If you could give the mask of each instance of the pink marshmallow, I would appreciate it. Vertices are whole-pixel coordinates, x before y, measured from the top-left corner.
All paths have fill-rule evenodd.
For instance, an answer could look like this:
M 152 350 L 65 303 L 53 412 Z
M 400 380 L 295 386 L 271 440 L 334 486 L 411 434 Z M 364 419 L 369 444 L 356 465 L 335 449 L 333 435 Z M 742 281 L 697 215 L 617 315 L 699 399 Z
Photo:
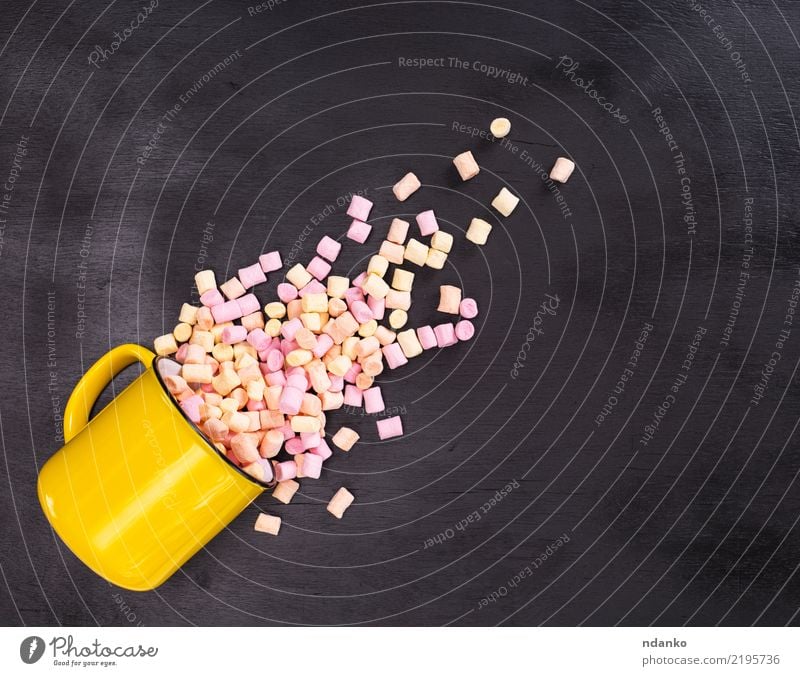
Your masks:
M 285 450 L 291 455 L 296 455 L 302 453 L 305 449 L 301 437 L 296 436 L 285 441 Z
M 383 320 L 385 313 L 385 299 L 379 299 L 372 296 L 367 297 L 367 304 L 370 309 L 373 318 L 377 320 Z
M 247 330 L 244 326 L 236 325 L 224 328 L 222 334 L 222 342 L 225 344 L 230 345 L 241 342 L 247 338 Z
M 367 414 L 377 413 L 385 410 L 385 406 L 380 387 L 377 386 L 364 390 L 363 395 L 365 410 Z
M 476 301 L 471 298 L 463 298 L 459 305 L 459 314 L 465 319 L 474 319 L 478 314 L 478 309 Z
M 317 455 L 324 460 L 332 456 L 332 451 L 327 443 L 324 439 L 321 439 L 320 444 L 316 447 L 309 450 L 309 454 Z
M 308 450 L 317 447 L 321 441 L 321 437 L 319 432 L 302 432 L 300 436 L 302 444 L 304 450 Z
M 303 328 L 302 321 L 296 317 L 289 321 L 284 323 L 281 327 L 281 335 L 288 340 L 292 340 L 299 329 Z
M 363 290 L 358 287 L 354 286 L 349 288 L 345 291 L 344 299 L 350 307 L 354 301 L 364 301 L 365 296 Z
M 266 403 L 263 399 L 259 401 L 249 399 L 246 405 L 246 411 L 256 411 L 265 410 L 267 407 Z
M 353 363 L 352 365 L 344 375 L 343 378 L 346 383 L 355 384 L 356 378 L 362 370 L 361 365 L 357 363 Z
M 207 307 L 212 307 L 224 303 L 225 299 L 217 288 L 213 288 L 203 293 L 200 297 L 201 304 Z
M 349 228 L 346 236 L 350 239 L 362 244 L 365 242 L 371 231 L 372 226 L 357 219 L 353 221 Z
M 297 298 L 298 296 L 297 288 L 292 284 L 283 282 L 277 285 L 277 293 L 279 298 L 283 303 L 287 303 Z
M 457 341 L 457 339 L 453 325 L 450 323 L 444 323 L 434 327 L 434 331 L 436 338 L 438 347 L 445 347 L 454 345 Z
M 318 244 L 316 248 L 316 253 L 329 261 L 334 262 L 337 258 L 341 250 L 342 244 L 330 237 L 325 235 Z
M 310 293 L 326 293 L 326 286 L 322 284 L 316 279 L 311 279 L 313 280 L 299 290 L 298 294 L 301 298 Z
M 343 391 L 344 385 L 344 379 L 342 376 L 330 375 L 329 376 L 331 383 L 327 391 L 335 393 Z
M 281 342 L 280 348 L 285 357 L 288 353 L 298 348 L 297 342 L 292 339 L 286 339 Z
M 266 364 L 269 372 L 273 372 L 278 371 L 283 368 L 284 362 L 284 356 L 280 349 L 273 348 L 267 351 L 266 360 Z
M 327 277 L 331 270 L 331 265 L 319 256 L 315 256 L 312 260 L 306 267 L 307 271 L 318 280 L 322 280 Z
M 429 325 L 425 325 L 416 329 L 417 337 L 423 349 L 430 349 L 437 346 L 437 340 L 433 328 Z
M 192 422 L 198 424 L 201 420 L 200 408 L 204 401 L 202 397 L 198 395 L 189 397 L 180 402 L 180 406 Z
M 262 329 L 258 328 L 249 332 L 247 336 L 247 342 L 258 351 L 264 351 L 269 349 L 271 345 L 271 339 Z
M 334 343 L 333 339 L 327 334 L 320 334 L 317 338 L 317 342 L 312 352 L 316 358 L 321 359 L 333 345 Z
M 259 257 L 259 264 L 263 272 L 266 273 L 279 270 L 282 268 L 282 262 L 280 254 L 278 251 L 266 252 Z
M 175 353 L 174 357 L 176 361 L 182 364 L 185 362 L 186 356 L 189 349 L 189 343 L 184 343 L 179 347 L 177 352 Z
M 279 386 L 283 387 L 286 383 L 286 378 L 284 372 L 281 370 L 276 370 L 275 372 L 264 374 L 265 380 L 268 386 Z
M 402 419 L 398 416 L 376 421 L 379 437 L 382 440 L 403 435 Z
M 354 287 L 360 288 L 366 279 L 367 275 L 367 271 L 363 271 L 353 280 L 352 285 Z
M 468 320 L 460 320 L 455 326 L 455 334 L 459 341 L 465 341 L 470 339 L 474 336 L 475 330 L 473 323 Z
M 216 323 L 222 323 L 235 320 L 240 318 L 246 313 L 243 313 L 239 304 L 239 299 L 235 299 L 210 307 L 213 318 Z
M 287 375 L 287 387 L 295 388 L 303 392 L 307 390 L 309 385 L 308 380 L 302 367 L 298 367 L 298 370 L 292 369 Z
M 296 436 L 294 432 L 291 428 L 290 422 L 289 424 L 288 422 L 281 427 L 277 429 L 283 434 L 284 441 L 288 441 Z
M 427 236 L 431 235 L 439 229 L 438 223 L 435 217 L 433 210 L 427 210 L 417 215 L 416 219 L 420 232 L 422 236 Z
M 278 482 L 286 481 L 295 478 L 297 474 L 297 465 L 293 460 L 277 463 L 274 468 L 275 477 Z
M 349 206 L 346 213 L 353 218 L 362 221 L 366 221 L 373 205 L 373 202 L 358 195 L 353 195 Z
M 362 406 L 363 396 L 362 390 L 353 385 L 349 384 L 344 387 L 344 398 L 343 403 L 348 406 L 360 408 Z
M 238 270 L 238 277 L 242 285 L 246 290 L 258 284 L 266 282 L 267 278 L 259 263 L 254 264 Z
M 350 310 L 356 320 L 360 324 L 367 322 L 374 318 L 368 304 L 362 301 L 356 300 L 350 306 Z
M 299 413 L 302 403 L 304 390 L 287 386 L 283 388 L 279 401 L 279 411 L 285 415 L 296 415 Z
M 320 478 L 323 462 L 323 458 L 317 454 L 305 453 L 302 468 L 303 466 L 303 473 L 306 478 L 316 479 Z
M 408 361 L 403 352 L 401 346 L 397 343 L 392 343 L 382 348 L 382 352 L 389 368 L 394 369 L 400 366 L 405 365 Z
M 260 304 L 257 297 L 251 293 L 236 299 L 235 301 L 238 305 L 242 316 L 256 312 L 260 310 Z

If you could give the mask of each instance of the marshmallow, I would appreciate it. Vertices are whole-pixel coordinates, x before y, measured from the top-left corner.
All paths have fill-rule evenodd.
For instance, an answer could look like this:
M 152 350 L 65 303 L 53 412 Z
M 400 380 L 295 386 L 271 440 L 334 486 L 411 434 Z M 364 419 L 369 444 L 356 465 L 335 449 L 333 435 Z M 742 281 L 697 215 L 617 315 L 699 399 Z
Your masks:
M 307 271 L 318 280 L 322 280 L 327 277 L 331 270 L 331 265 L 319 256 L 315 256 L 307 266 Z
M 443 323 L 433 328 L 436 338 L 438 347 L 447 347 L 456 344 L 457 340 L 453 325 L 449 323 Z
M 280 483 L 288 480 L 293 479 L 297 476 L 297 464 L 292 460 L 277 463 L 274 467 L 275 478 Z
M 312 455 L 316 455 L 325 460 L 332 456 L 333 452 L 332 451 L 325 440 L 321 439 L 319 444 L 315 448 L 309 449 L 308 453 Z
M 282 262 L 280 253 L 276 250 L 271 252 L 265 253 L 259 256 L 259 264 L 263 272 L 267 273 L 279 270 L 282 268 Z
M 212 382 L 213 374 L 213 367 L 209 364 L 183 364 L 181 371 L 181 375 L 188 383 L 205 384 L 209 384 Z
M 224 344 L 231 345 L 241 342 L 248 337 L 248 332 L 245 327 L 238 325 L 234 325 L 225 328 L 222 333 L 222 341 Z
M 407 323 L 408 319 L 407 312 L 401 309 L 395 309 L 390 313 L 389 318 L 389 324 L 391 328 L 396 330 L 402 328 Z
M 316 313 L 326 312 L 328 307 L 328 298 L 323 288 L 323 292 L 308 293 L 303 296 L 301 302 L 302 311 L 305 313 L 317 312 Z
M 166 334 L 156 338 L 154 341 L 154 349 L 156 353 L 161 356 L 165 356 L 176 353 L 178 350 L 178 346 L 174 337 L 173 334 Z
M 281 524 L 281 520 L 280 517 L 275 516 L 262 513 L 258 516 L 254 527 L 256 531 L 262 532 L 277 536 L 279 532 Z
M 403 435 L 402 419 L 398 416 L 394 416 L 389 418 L 383 419 L 376 422 L 379 438 L 383 440 Z
M 211 312 L 215 322 L 220 323 L 237 319 L 239 319 L 242 315 L 237 299 L 222 303 L 211 308 Z
M 437 346 L 437 340 L 433 328 L 428 325 L 417 328 L 417 337 L 424 350 L 430 349 Z
M 395 341 L 396 336 L 394 332 L 383 326 L 379 326 L 374 335 L 382 345 L 387 345 Z
M 363 391 L 363 398 L 365 411 L 369 414 L 377 413 L 385 410 L 385 406 L 380 387 L 375 386 Z
M 273 497 L 283 504 L 289 504 L 291 500 L 300 487 L 299 483 L 292 479 L 288 479 L 277 484 L 272 493 Z
M 453 314 L 459 314 L 459 309 L 462 296 L 462 292 L 460 288 L 452 285 L 440 285 L 440 301 L 437 310 L 441 312 Z
M 399 344 L 406 358 L 412 358 L 422 353 L 423 349 L 413 328 L 397 333 L 397 344 Z
M 364 292 L 375 298 L 382 299 L 386 297 L 390 289 L 389 285 L 378 275 L 370 274 L 367 277 L 363 285 Z
M 202 270 L 204 271 L 197 272 L 194 277 L 196 286 L 199 294 L 201 295 L 207 291 L 217 288 L 217 286 L 214 272 L 211 270 Z
M 391 263 L 398 265 L 402 264 L 404 258 L 405 248 L 402 244 L 394 243 L 385 239 L 382 243 L 379 250 L 379 254 Z
M 474 325 L 470 321 L 465 319 L 456 323 L 454 331 L 457 338 L 461 341 L 465 341 L 470 339 L 474 336 L 475 330 Z
M 298 289 L 301 289 L 312 281 L 312 275 L 308 272 L 304 266 L 298 263 L 291 268 L 286 274 L 286 279 Z
M 485 245 L 492 228 L 492 226 L 484 220 L 479 218 L 473 218 L 471 221 L 466 234 L 466 238 L 470 241 L 478 245 Z
M 413 272 L 400 268 L 396 268 L 393 273 L 392 283 L 391 285 L 393 289 L 400 291 L 411 292 L 415 275 Z
M 395 243 L 400 245 L 404 244 L 409 228 L 409 222 L 398 218 L 394 218 L 390 225 L 387 236 L 387 240 L 391 243 Z
M 490 125 L 490 133 L 496 138 L 503 138 L 510 132 L 511 124 L 507 118 L 495 118 Z
M 429 247 L 414 238 L 410 239 L 405 248 L 404 255 L 404 259 L 421 266 L 425 265 Z
M 315 253 L 333 263 L 337 258 L 341 250 L 342 245 L 337 241 L 326 235 L 319 241 Z
M 350 451 L 354 444 L 359 440 L 360 436 L 353 429 L 346 427 L 341 427 L 336 433 L 331 440 L 337 447 L 344 451 Z
M 408 360 L 405 356 L 401 347 L 398 343 L 390 343 L 390 344 L 383 346 L 381 351 L 389 368 L 394 369 L 400 366 L 407 364 Z
M 447 254 L 439 250 L 430 247 L 425 263 L 426 266 L 435 269 L 443 269 L 447 259 Z
M 395 196 L 399 201 L 403 202 L 415 192 L 418 190 L 421 184 L 416 175 L 411 172 L 409 172 L 393 186 L 393 192 Z
M 292 284 L 283 282 L 277 285 L 277 292 L 278 296 L 283 303 L 287 303 L 297 298 L 298 296 L 298 289 Z
M 243 296 L 235 300 L 240 310 L 240 317 L 260 310 L 260 304 L 257 297 L 251 293 Z
M 353 385 L 347 384 L 344 389 L 344 397 L 343 401 L 346 406 L 357 407 L 362 407 L 362 391 Z
M 471 298 L 463 298 L 459 305 L 459 314 L 466 319 L 474 319 L 478 314 L 478 309 L 476 301 Z
M 340 299 L 343 298 L 349 287 L 349 280 L 347 277 L 337 276 L 328 276 L 327 281 L 326 294 L 332 298 L 336 298 Z
M 373 386 L 374 382 L 373 376 L 367 374 L 362 372 L 357 375 L 355 384 L 357 388 L 363 391 Z
M 304 477 L 314 479 L 318 479 L 320 478 L 323 462 L 323 458 L 318 455 L 310 453 L 306 453 L 303 457 L 302 472 Z
M 565 184 L 573 172 L 575 167 L 574 162 L 566 158 L 558 157 L 553 167 L 549 173 L 549 177 L 554 180 Z
M 362 244 L 366 241 L 372 229 L 372 226 L 355 218 L 349 228 L 346 236 L 350 239 Z
M 410 309 L 411 303 L 411 294 L 407 291 L 399 291 L 394 289 L 390 289 L 385 298 L 385 307 L 389 309 L 397 309 L 406 310 Z
M 240 297 L 245 294 L 246 290 L 237 277 L 233 277 L 221 285 L 220 289 L 224 295 L 229 300 L 233 300 Z
M 346 213 L 353 218 L 362 221 L 366 221 L 373 206 L 373 202 L 359 195 L 353 195 Z
M 211 307 L 223 303 L 225 299 L 217 288 L 206 290 L 200 297 L 201 304 L 207 307 Z
M 197 322 L 197 316 L 198 308 L 187 303 L 183 303 L 179 315 L 179 321 L 193 325 Z
M 275 318 L 282 319 L 286 314 L 286 306 L 282 302 L 276 301 L 275 302 L 271 302 L 265 305 L 264 310 L 265 314 L 270 318 Z
M 469 180 L 476 176 L 479 172 L 479 167 L 472 154 L 470 151 L 466 151 L 454 157 L 453 162 L 463 182 Z
M 266 282 L 267 278 L 259 263 L 254 264 L 238 270 L 238 277 L 242 285 L 246 290 L 256 285 Z
M 316 417 L 301 415 L 294 415 L 291 420 L 291 427 L 294 432 L 301 433 L 319 432 L 320 428 L 320 421 Z
M 332 515 L 339 519 L 341 519 L 344 513 L 354 501 L 354 497 L 346 488 L 342 487 L 336 493 L 328 504 L 327 509 Z
M 431 248 L 448 254 L 451 250 L 453 242 L 453 235 L 441 230 L 436 230 L 431 238 L 430 243 Z
M 370 259 L 367 269 L 367 274 L 373 274 L 384 277 L 388 269 L 389 263 L 388 259 L 380 255 L 373 255 Z
M 416 221 L 422 236 L 429 236 L 436 232 L 439 228 L 438 223 L 435 217 L 433 210 L 428 210 L 423 212 L 422 212 L 416 216 Z
M 369 296 L 366 301 L 369 308 L 372 314 L 373 319 L 377 320 L 381 320 L 384 318 L 385 310 L 385 299 L 377 298 Z
M 513 212 L 519 202 L 519 198 L 512 194 L 507 188 L 503 187 L 499 192 L 492 202 L 491 205 L 504 216 L 507 217 Z

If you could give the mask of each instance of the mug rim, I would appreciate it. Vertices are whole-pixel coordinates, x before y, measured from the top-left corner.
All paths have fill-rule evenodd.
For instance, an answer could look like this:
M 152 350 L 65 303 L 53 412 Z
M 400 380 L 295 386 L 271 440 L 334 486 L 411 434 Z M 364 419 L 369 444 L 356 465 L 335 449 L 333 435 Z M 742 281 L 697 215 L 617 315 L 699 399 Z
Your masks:
M 250 475 L 230 460 L 227 456 L 222 454 L 213 444 L 197 425 L 191 420 L 183 409 L 178 404 L 167 387 L 158 368 L 157 363 L 162 360 L 176 361 L 163 356 L 157 355 L 152 362 L 152 369 L 159 383 L 175 409 L 178 411 L 183 418 L 201 438 L 204 441 L 215 456 L 222 460 L 241 475 L 261 488 L 273 489 L 276 483 L 273 470 L 273 480 L 268 483 L 261 481 Z

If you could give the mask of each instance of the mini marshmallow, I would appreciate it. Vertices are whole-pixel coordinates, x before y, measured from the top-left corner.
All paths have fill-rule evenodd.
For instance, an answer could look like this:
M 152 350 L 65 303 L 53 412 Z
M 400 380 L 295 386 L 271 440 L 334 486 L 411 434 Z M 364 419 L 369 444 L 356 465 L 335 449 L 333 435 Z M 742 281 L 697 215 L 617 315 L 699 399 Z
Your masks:
M 459 314 L 466 319 L 474 319 L 478 314 L 478 309 L 476 301 L 471 298 L 463 298 L 459 305 Z
M 319 256 L 315 256 L 306 268 L 309 273 L 318 280 L 323 280 L 327 277 L 331 270 L 331 265 Z
M 439 228 L 435 215 L 433 210 L 429 210 L 422 212 L 416 216 L 416 221 L 422 236 L 429 236 L 436 232 Z
M 198 308 L 187 303 L 183 303 L 179 315 L 179 321 L 187 323 L 191 325 L 195 324 L 197 320 L 197 316 Z
M 328 299 L 327 294 L 324 292 L 316 293 L 308 293 L 303 296 L 301 302 L 302 312 L 307 313 L 314 312 L 318 313 L 327 311 L 328 305 Z
M 208 364 L 183 364 L 181 371 L 181 375 L 188 383 L 205 384 L 209 384 L 212 382 L 213 374 L 212 366 Z
M 293 431 L 298 433 L 319 432 L 320 428 L 320 422 L 316 417 L 300 415 L 294 415 L 291 420 L 291 427 Z
M 380 387 L 375 386 L 363 391 L 363 397 L 365 412 L 369 414 L 377 413 L 385 410 L 385 406 Z
M 394 416 L 389 418 L 383 419 L 376 422 L 379 438 L 383 440 L 403 435 L 402 419 L 398 416 Z
M 372 229 L 372 226 L 366 223 L 356 219 L 354 219 L 351 224 L 347 232 L 346 236 L 350 239 L 362 244 L 366 241 Z
M 429 247 L 421 242 L 411 237 L 405 248 L 404 255 L 404 259 L 409 261 L 419 266 L 425 265 L 428 253 Z
M 388 259 L 380 255 L 373 255 L 370 259 L 367 269 L 367 274 L 373 274 L 384 277 L 388 269 L 389 263 Z
M 357 388 L 363 391 L 373 386 L 374 382 L 374 378 L 370 375 L 368 375 L 362 372 L 357 375 L 355 384 Z
M 496 138 L 504 138 L 510 132 L 511 124 L 509 120 L 501 117 L 493 120 L 490 126 L 490 133 Z
M 379 250 L 379 254 L 391 263 L 398 265 L 402 264 L 404 259 L 405 247 L 401 244 L 394 243 L 390 241 L 383 241 Z
M 385 310 L 385 300 L 373 296 L 369 296 L 366 301 L 374 319 L 377 320 L 381 320 L 384 318 Z
M 336 493 L 328 504 L 326 510 L 338 519 L 341 519 L 344 513 L 354 501 L 354 497 L 346 488 L 342 487 Z
M 276 480 L 280 483 L 293 479 L 297 476 L 297 464 L 292 460 L 277 463 L 274 467 L 274 472 Z
M 325 440 L 321 439 L 319 445 L 314 448 L 308 450 L 309 454 L 316 455 L 325 460 L 332 456 L 333 452 L 332 451 Z
M 504 216 L 507 217 L 514 211 L 519 202 L 519 198 L 512 194 L 507 188 L 503 187 L 499 192 L 492 202 L 491 205 Z
M 277 484 L 272 492 L 272 496 L 280 502 L 284 504 L 289 504 L 301 485 L 298 482 L 292 479 L 288 479 Z
M 207 307 L 212 307 L 220 304 L 224 302 L 224 298 L 217 288 L 206 290 L 200 297 L 201 304 Z
M 222 333 L 222 341 L 224 344 L 231 345 L 241 342 L 247 338 L 248 334 L 247 329 L 239 325 L 233 325 L 225 328 Z
M 362 221 L 366 221 L 373 206 L 373 202 L 359 195 L 353 195 L 346 213 L 353 218 Z
M 256 312 L 260 310 L 260 304 L 257 297 L 251 293 L 243 296 L 233 301 L 227 301 L 230 302 L 234 302 L 238 305 L 239 311 L 239 317 Z
M 411 303 L 411 293 L 407 291 L 399 291 L 392 288 L 387 294 L 385 301 L 385 307 L 389 309 L 399 309 L 407 311 L 410 309 Z
M 341 250 L 342 244 L 330 237 L 326 235 L 318 242 L 316 249 L 317 254 L 331 262 L 334 262 L 337 258 Z
M 165 356 L 176 353 L 179 350 L 175 338 L 172 334 L 166 334 L 156 338 L 154 341 L 154 349 L 156 353 L 161 356 Z
M 268 303 L 264 308 L 264 311 L 268 318 L 275 318 L 282 319 L 286 314 L 286 307 L 283 303 L 278 301 Z
M 466 151 L 454 157 L 453 162 L 463 182 L 469 180 L 476 176 L 479 172 L 479 167 L 472 154 L 471 151 Z
M 240 297 L 245 294 L 246 290 L 237 277 L 233 277 L 221 285 L 220 289 L 224 295 L 229 300 L 233 300 Z
M 344 397 L 343 401 L 346 406 L 357 407 L 362 407 L 362 391 L 353 385 L 347 384 L 344 389 Z
M 462 292 L 460 288 L 452 285 L 440 285 L 440 300 L 437 311 L 452 314 L 459 314 L 459 308 L 462 296 Z
M 360 436 L 353 429 L 346 427 L 341 427 L 332 438 L 331 441 L 339 448 L 344 451 L 350 451 L 354 444 L 359 440 Z
M 383 326 L 379 326 L 374 335 L 382 345 L 387 345 L 395 341 L 396 336 L 394 332 Z
M 393 273 L 392 283 L 391 285 L 394 290 L 410 292 L 412 290 L 415 274 L 411 271 L 400 268 L 396 268 Z
M 366 293 L 373 297 L 381 299 L 385 298 L 390 289 L 389 285 L 378 275 L 370 274 L 367 277 L 362 287 Z
M 266 282 L 267 278 L 259 263 L 254 264 L 238 270 L 238 277 L 242 285 L 246 290 L 256 285 Z
M 471 221 L 466 234 L 466 238 L 470 241 L 478 245 L 482 245 L 486 244 L 489 235 L 492 229 L 492 226 L 484 220 L 479 218 L 473 218 Z
M 194 277 L 196 286 L 199 294 L 201 295 L 207 291 L 217 288 L 216 280 L 214 272 L 211 270 L 202 270 L 204 271 L 197 272 Z
M 441 230 L 437 230 L 433 235 L 430 241 L 431 248 L 448 254 L 451 250 L 453 242 L 453 235 Z
M 312 276 L 303 265 L 298 263 L 291 268 L 286 274 L 286 279 L 298 289 L 302 288 L 312 281 Z
M 323 463 L 323 458 L 318 455 L 310 453 L 305 453 L 302 466 L 302 472 L 304 477 L 314 479 L 319 479 L 321 475 L 321 471 Z
M 422 353 L 423 349 L 413 328 L 397 333 L 397 344 L 399 344 L 406 358 L 412 358 Z
M 395 196 L 399 201 L 403 202 L 415 192 L 418 190 L 421 184 L 415 173 L 409 172 L 393 186 L 393 192 Z
M 277 251 L 273 251 L 262 254 L 259 258 L 259 264 L 263 272 L 267 273 L 279 270 L 282 268 L 282 262 L 280 253 Z
M 423 349 L 427 350 L 437 346 L 437 340 L 433 328 L 428 325 L 417 328 L 417 337 Z
M 371 318 L 365 322 L 361 323 L 358 330 L 358 335 L 365 338 L 368 337 L 373 336 L 376 330 L 378 325 L 375 319 Z M 370 317 L 372 317 L 371 309 L 370 311 Z M 368 309 L 370 307 L 367 305 Z
M 297 298 L 298 296 L 298 289 L 292 284 L 283 282 L 277 285 L 277 293 L 279 298 L 283 303 L 287 303 Z
M 470 339 L 474 336 L 475 330 L 474 326 L 470 320 L 462 320 L 457 322 L 454 330 L 455 334 L 459 341 L 465 341 Z
M 549 177 L 554 180 L 565 184 L 573 172 L 575 167 L 575 163 L 567 158 L 558 157 L 553 167 L 549 173 Z
M 372 320 L 372 313 L 367 303 L 360 301 L 354 301 L 351 306 L 351 313 L 359 324 L 362 325 L 366 322 Z
M 389 318 L 389 324 L 391 328 L 396 330 L 401 328 L 407 324 L 408 318 L 407 312 L 401 309 L 395 309 L 390 313 Z
M 390 344 L 383 346 L 381 351 L 389 368 L 394 369 L 400 366 L 407 364 L 408 360 L 405 356 L 401 347 L 398 343 L 390 343 Z
M 430 248 L 426 260 L 425 265 L 433 269 L 443 269 L 447 259 L 447 254 L 437 249 Z
M 391 223 L 388 231 L 387 238 L 389 242 L 401 245 L 404 244 L 409 228 L 409 222 L 398 218 L 394 218 Z
M 280 517 L 261 513 L 257 518 L 254 529 L 257 531 L 266 533 L 277 536 L 279 532 L 281 524 L 281 520 Z
M 343 298 L 349 287 L 350 283 L 348 277 L 336 276 L 328 276 L 327 281 L 326 294 L 332 298 Z
M 447 347 L 456 344 L 457 340 L 453 325 L 450 323 L 443 323 L 433 328 L 436 338 L 438 347 Z

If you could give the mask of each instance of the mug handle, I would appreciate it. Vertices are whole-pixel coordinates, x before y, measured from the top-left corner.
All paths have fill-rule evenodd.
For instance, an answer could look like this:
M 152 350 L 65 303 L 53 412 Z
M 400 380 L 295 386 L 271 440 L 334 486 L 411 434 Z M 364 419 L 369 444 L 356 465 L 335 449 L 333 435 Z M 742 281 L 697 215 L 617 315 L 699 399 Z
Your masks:
M 148 349 L 136 344 L 122 344 L 112 349 L 100 358 L 89 368 L 76 385 L 67 403 L 64 414 L 63 431 L 65 443 L 69 441 L 88 424 L 92 407 L 103 390 L 118 373 L 136 361 L 140 362 L 148 369 L 156 355 Z

